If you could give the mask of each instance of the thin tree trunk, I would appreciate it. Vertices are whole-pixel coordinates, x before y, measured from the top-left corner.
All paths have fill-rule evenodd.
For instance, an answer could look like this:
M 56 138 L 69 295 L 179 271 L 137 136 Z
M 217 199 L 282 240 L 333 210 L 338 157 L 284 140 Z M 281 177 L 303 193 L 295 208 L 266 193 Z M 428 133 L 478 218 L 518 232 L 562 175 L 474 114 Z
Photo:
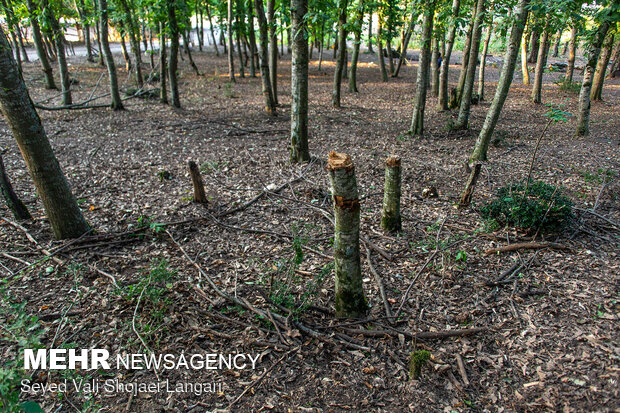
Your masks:
M 205 8 L 207 15 L 208 18 L 210 31 L 213 42 L 214 48 L 215 48 L 216 56 L 220 55 L 217 43 L 214 32 L 213 24 L 209 6 L 208 2 L 205 3 Z
M 556 40 L 554 44 L 553 50 L 552 57 L 558 57 L 559 53 L 559 48 L 561 40 L 562 34 L 562 30 L 560 29 L 557 34 L 557 36 Z
M 431 91 L 434 96 L 438 96 L 439 90 L 439 68 L 438 64 L 439 58 L 439 40 L 437 34 L 433 39 L 433 46 L 431 62 Z
M 249 0 L 248 11 L 249 26 L 248 28 L 249 34 L 248 32 L 249 40 L 251 57 L 250 64 L 250 77 L 256 77 L 256 69 L 259 64 L 257 64 L 257 58 L 258 54 L 256 40 L 254 24 L 254 12 L 252 2 L 253 1 Z
M 364 10 L 365 6 L 363 0 L 358 4 L 357 15 L 357 25 L 356 29 L 354 33 L 354 46 L 352 56 L 350 69 L 349 84 L 349 91 L 353 93 L 358 93 L 357 84 L 357 66 L 358 62 L 361 43 L 361 34 L 363 26 Z
M 578 102 L 577 124 L 576 131 L 576 136 L 585 136 L 589 135 L 589 127 L 590 105 L 591 107 L 590 96 L 593 76 L 598 59 L 601 52 L 601 48 L 611 23 L 606 19 L 598 28 L 590 43 L 586 48 L 586 56 L 587 62 L 584 70 L 583 79 Z
M 188 32 L 183 31 L 183 35 L 184 43 L 184 47 L 185 51 L 188 56 L 188 59 L 190 63 L 190 65 L 196 74 L 197 76 L 201 76 L 200 72 L 198 68 L 193 59 L 189 45 L 190 41 Z
M 100 25 L 98 21 L 99 21 L 99 17 L 97 15 L 95 18 L 95 28 L 97 37 L 98 55 L 98 64 L 102 66 L 105 66 L 105 64 L 102 51 L 101 40 Z M 94 6 L 96 10 L 98 6 L 97 0 L 93 0 Z
M 544 70 L 546 62 L 547 46 L 548 41 L 549 37 L 547 28 L 546 26 L 541 36 L 541 37 L 534 78 L 534 82 L 531 96 L 533 103 L 541 103 L 542 97 L 542 87 Z
M 42 0 L 41 4 L 50 26 L 52 34 L 57 51 L 57 58 L 61 82 L 62 94 L 62 99 L 61 101 L 63 106 L 72 105 L 72 100 L 70 78 L 65 54 L 64 37 L 58 21 L 53 13 L 48 0 Z
M 322 64 L 323 59 L 324 45 L 325 40 L 324 31 L 325 24 L 323 21 L 321 29 L 321 35 L 320 44 L 319 55 L 318 70 L 320 73 Z
M 242 41 L 241 37 L 243 23 L 240 19 L 241 15 L 240 4 L 240 0 L 236 0 L 236 28 L 235 33 L 236 37 L 237 47 L 239 62 L 239 78 L 245 78 L 243 53 L 242 48 Z
M 19 45 L 22 55 L 23 61 L 28 63 L 30 60 L 26 51 L 22 35 L 21 29 L 19 23 L 15 25 L 17 37 Z
M 602 93 L 606 70 L 611 56 L 614 39 L 614 34 L 612 31 L 607 37 L 603 45 L 601 54 L 598 60 L 595 72 L 593 76 L 592 87 L 590 97 L 591 101 L 598 101 L 602 100 Z
M 434 7 L 427 7 L 424 12 L 424 16 L 422 32 L 422 42 L 420 56 L 420 60 L 417 73 L 416 86 L 416 92 L 412 120 L 409 133 L 418 136 L 422 136 L 424 131 L 424 116 L 426 100 L 429 67 L 431 56 L 431 46 L 433 27 Z
M 149 49 L 150 65 L 152 72 L 155 68 L 154 57 L 154 53 L 155 49 L 153 43 L 153 28 L 149 26 L 149 37 L 148 41 L 149 43 Z
M 159 24 L 159 42 L 160 50 L 159 54 L 160 72 L 160 102 L 164 104 L 168 104 L 167 90 L 166 86 L 167 70 L 166 41 L 164 25 L 161 21 Z
M 90 35 L 90 27 L 87 16 L 85 14 L 85 4 L 84 0 L 78 0 L 76 3 L 76 8 L 80 20 L 83 25 L 83 33 L 87 55 L 87 62 L 94 62 L 92 51 Z
M 277 80 L 277 62 L 278 58 L 277 37 L 276 31 L 275 8 L 275 0 L 267 0 L 267 19 L 269 34 L 269 70 L 272 94 L 275 105 L 278 105 Z
M 35 8 L 33 0 L 27 0 L 27 5 L 30 17 L 33 39 L 46 81 L 46 89 L 57 89 L 57 87 L 54 80 L 52 68 L 47 56 L 44 46 L 43 40 L 40 29 L 37 12 Z
M 576 55 L 577 37 L 578 31 L 578 27 L 576 22 L 574 22 L 571 31 L 571 37 L 569 43 L 569 53 L 566 76 L 565 79 L 566 82 L 572 82 L 574 70 L 574 66 Z
M 141 64 L 142 64 L 141 57 L 138 28 L 135 22 L 130 8 L 128 4 L 127 0 L 119 0 L 124 13 L 126 22 L 128 27 L 128 33 L 131 47 L 135 60 L 135 67 L 136 81 L 139 88 L 143 87 L 143 80 Z
M 462 66 L 459 77 L 456 89 L 456 94 L 457 96 L 456 103 L 458 107 L 460 104 L 461 98 L 465 83 L 466 76 L 471 48 L 471 44 L 473 32 L 473 28 L 475 20 L 475 9 L 472 13 L 472 15 L 465 41 L 463 52 L 462 61 Z
M 109 44 L 108 39 L 108 11 L 107 0 L 98 0 L 100 17 L 100 30 L 102 37 L 101 41 L 105 60 L 108 71 L 111 97 L 112 100 L 111 105 L 112 110 L 120 110 L 124 109 L 119 92 L 116 68 Z
M 530 54 L 528 59 L 528 63 L 537 63 L 537 57 L 539 52 L 540 42 L 540 38 L 541 34 L 536 30 L 534 29 L 531 33 L 530 42 L 529 40 L 530 48 Z
M 487 35 L 484 42 L 482 53 L 481 61 L 479 70 L 478 87 L 478 93 L 479 101 L 485 100 L 484 97 L 485 72 L 487 54 L 490 41 L 493 30 L 493 20 L 492 17 L 487 30 Z
M 397 77 L 404 62 L 406 58 L 407 54 L 407 49 L 413 32 L 415 27 L 415 24 L 419 15 L 415 10 L 412 14 L 408 27 L 403 39 L 401 48 L 400 55 L 398 62 L 394 71 L 392 77 Z M 461 0 L 454 0 L 459 1 Z
M 32 217 L 24 203 L 19 198 L 15 192 L 7 175 L 5 169 L 2 157 L 2 153 L 0 151 L 0 191 L 2 194 L 8 207 L 12 212 L 15 218 L 19 220 L 31 220 Z
M 170 53 L 168 63 L 168 74 L 170 86 L 170 92 L 173 106 L 180 109 L 180 99 L 178 87 L 177 72 L 179 44 L 179 30 L 176 15 L 176 8 L 174 2 L 173 2 L 168 5 L 168 22 L 171 38 Z
M 523 85 L 530 85 L 530 80 L 528 67 L 527 56 L 527 37 L 522 36 L 521 47 L 521 63 L 522 81 Z
M 10 129 L 18 145 L 44 207 L 56 238 L 61 239 L 79 237 L 90 229 L 79 208 L 75 198 L 55 156 L 37 113 L 13 58 L 9 44 L 2 28 L 0 26 L 0 107 Z
M 132 68 L 131 60 L 126 47 L 125 40 L 125 36 L 121 34 L 121 44 L 122 54 L 125 61 L 125 66 L 127 71 L 130 72 Z M 109 43 L 108 46 L 109 48 Z
M 396 232 L 401 231 L 402 227 L 401 211 L 401 159 L 397 157 L 391 156 L 386 159 L 384 189 L 384 195 L 382 211 L 381 226 L 385 231 Z
M 496 91 L 492 102 L 485 119 L 482 129 L 479 134 L 472 154 L 470 158 L 472 162 L 477 160 L 482 161 L 486 160 L 489 143 L 507 97 L 512 82 L 518 54 L 524 27 L 527 21 L 529 0 L 519 0 L 516 13 L 510 36 L 509 43 L 504 58 L 504 62 Z
M 450 21 L 450 27 L 448 37 L 446 44 L 446 50 L 442 60 L 442 64 L 440 70 L 439 89 L 438 110 L 441 111 L 449 110 L 448 90 L 449 70 L 450 61 L 456 35 L 457 22 L 456 19 L 458 17 L 460 9 L 460 0 L 453 0 L 452 7 L 452 15 Z
M 335 69 L 332 93 L 332 106 L 335 108 L 341 108 L 341 92 L 342 72 L 346 56 L 346 40 L 347 34 L 346 30 L 347 4 L 347 0 L 341 0 L 340 5 L 338 27 L 338 56 Z
M 467 129 L 469 124 L 469 120 L 473 90 L 474 85 L 476 68 L 478 61 L 480 43 L 481 39 L 482 25 L 485 13 L 485 0 L 477 0 L 476 11 L 476 15 L 472 32 L 472 37 L 467 70 L 464 87 L 462 92 L 458 117 L 454 127 L 456 129 Z
M 618 41 L 614 49 L 614 50 L 613 54 L 611 58 L 612 64 L 609 69 L 609 73 L 607 77 L 608 78 L 615 78 L 615 74 L 618 69 L 619 71 L 620 63 L 620 41 Z
M 292 46 L 291 67 L 291 159 L 293 163 L 310 161 L 310 155 L 308 145 L 308 35 L 307 24 L 304 18 L 308 11 L 308 0 L 291 0 L 291 23 L 293 42 Z
M 260 65 L 262 88 L 265 101 L 265 109 L 268 115 L 275 116 L 276 114 L 276 105 L 273 96 L 271 85 L 269 69 L 269 56 L 268 45 L 269 41 L 268 24 L 265 16 L 263 0 L 254 0 L 255 10 L 259 28 L 260 54 Z
M 372 33 L 372 29 L 373 15 L 372 10 L 369 14 L 368 33 L 368 38 L 367 47 L 368 53 L 374 53 L 372 45 L 372 37 L 373 39 Z
M 379 61 L 380 70 L 383 83 L 384 82 L 388 82 L 388 76 L 383 53 L 383 47 L 381 38 L 382 34 L 382 21 L 380 18 L 378 23 L 377 40 L 377 47 L 378 49 L 377 54 Z
M 229 78 L 230 82 L 235 82 L 234 56 L 233 37 L 233 0 L 228 0 L 228 12 L 227 16 L 228 26 L 228 58 Z

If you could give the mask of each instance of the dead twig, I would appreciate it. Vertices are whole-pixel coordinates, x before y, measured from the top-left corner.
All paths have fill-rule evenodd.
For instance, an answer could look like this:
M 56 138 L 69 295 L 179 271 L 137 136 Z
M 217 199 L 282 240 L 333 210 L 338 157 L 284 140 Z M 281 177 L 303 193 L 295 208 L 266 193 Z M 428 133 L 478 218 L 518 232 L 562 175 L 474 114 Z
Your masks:
M 484 255 L 489 255 L 506 252 L 517 251 L 523 249 L 541 249 L 548 248 L 564 250 L 570 249 L 570 247 L 562 244 L 550 242 L 521 242 L 523 243 L 518 243 L 495 248 L 488 249 L 484 251 Z
M 366 256 L 367 262 L 372 273 L 378 286 L 379 290 L 384 306 L 388 320 L 392 318 L 392 314 L 390 304 L 387 298 L 383 282 L 380 276 L 377 272 L 372 263 L 371 257 L 370 250 L 366 245 Z

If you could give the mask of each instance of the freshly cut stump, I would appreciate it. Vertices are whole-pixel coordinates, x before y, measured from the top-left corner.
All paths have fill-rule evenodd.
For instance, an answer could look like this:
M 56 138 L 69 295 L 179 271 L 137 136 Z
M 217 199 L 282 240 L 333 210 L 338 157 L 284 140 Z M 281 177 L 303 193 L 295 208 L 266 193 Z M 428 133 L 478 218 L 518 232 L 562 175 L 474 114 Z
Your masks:
M 335 307 L 337 316 L 342 317 L 362 318 L 367 314 L 367 303 L 363 292 L 361 270 L 359 237 L 360 215 L 360 207 L 354 167 L 352 160 L 348 155 L 332 151 L 329 155 L 327 169 L 332 187 L 335 221 L 335 244 L 334 248 L 335 266 Z
M 400 212 L 401 184 L 401 159 L 393 156 L 386 159 L 385 177 L 384 190 L 383 209 L 381 222 L 381 226 L 384 230 L 392 232 L 399 232 L 402 228 L 402 222 Z

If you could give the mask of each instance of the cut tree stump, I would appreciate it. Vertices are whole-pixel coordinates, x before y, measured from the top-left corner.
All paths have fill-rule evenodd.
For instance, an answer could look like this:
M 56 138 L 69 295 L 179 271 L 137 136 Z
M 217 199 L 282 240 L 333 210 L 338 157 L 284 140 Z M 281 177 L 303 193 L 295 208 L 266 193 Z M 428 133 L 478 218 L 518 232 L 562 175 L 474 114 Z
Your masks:
M 402 230 L 402 223 L 400 211 L 401 185 L 401 159 L 393 156 L 386 159 L 383 209 L 381 221 L 381 226 L 385 231 L 396 232 Z
M 203 180 L 201 176 L 200 171 L 197 165 L 194 161 L 189 161 L 188 164 L 194 190 L 193 201 L 198 203 L 207 204 L 208 202 L 207 197 L 205 193 Z

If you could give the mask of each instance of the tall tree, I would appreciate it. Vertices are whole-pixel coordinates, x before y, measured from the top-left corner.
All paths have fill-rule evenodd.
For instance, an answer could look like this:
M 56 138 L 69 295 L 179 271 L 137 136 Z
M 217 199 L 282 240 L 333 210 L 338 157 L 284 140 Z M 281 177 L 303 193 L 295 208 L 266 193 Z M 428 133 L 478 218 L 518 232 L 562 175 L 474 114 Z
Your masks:
M 268 28 L 268 24 L 265 16 L 263 0 L 254 0 L 256 13 L 259 29 L 260 53 L 260 66 L 262 86 L 262 90 L 265 100 L 265 109 L 268 115 L 276 116 L 276 107 L 271 86 L 269 63 L 269 58 L 268 45 L 269 39 Z
M 179 94 L 177 73 L 179 44 L 179 29 L 176 14 L 177 7 L 176 6 L 176 0 L 170 0 L 167 7 L 168 13 L 168 24 L 170 35 L 170 51 L 168 63 L 168 75 L 170 86 L 170 92 L 173 106 L 180 109 L 180 98 Z
M 528 14 L 528 6 L 531 0 L 519 0 L 516 11 L 513 15 L 514 20 L 507 49 L 504 58 L 504 63 L 494 97 L 485 119 L 483 126 L 479 134 L 470 161 L 482 161 L 487 159 L 487 151 L 493 132 L 498 120 L 509 92 L 513 77 L 520 44 Z M 526 55 L 521 57 L 525 59 Z
M 234 19 L 233 10 L 233 0 L 228 0 L 228 10 L 227 18 L 228 24 L 228 58 L 229 78 L 230 82 L 235 82 L 234 56 L 233 35 L 233 17 Z
M 82 235 L 89 230 L 89 226 L 82 214 L 50 145 L 49 141 L 12 55 L 10 46 L 3 29 L 0 26 L 0 107 L 7 123 L 19 147 L 47 214 L 50 224 L 57 239 L 74 238 Z
M 565 79 L 566 82 L 572 82 L 573 75 L 574 71 L 574 66 L 576 55 L 578 28 L 577 22 L 573 19 L 571 30 L 571 35 L 568 48 L 569 52 L 567 68 Z
M 429 70 L 431 54 L 431 45 L 433 29 L 434 12 L 435 2 L 428 2 L 424 11 L 424 15 L 422 31 L 422 42 L 420 56 L 420 62 L 418 68 L 416 82 L 416 92 L 412 120 L 409 133 L 418 136 L 422 136 L 424 131 L 424 118 Z
M 357 66 L 359 59 L 359 55 L 361 43 L 361 35 L 363 27 L 363 23 L 365 4 L 364 0 L 360 0 L 357 5 L 356 17 L 354 31 L 354 41 L 353 50 L 350 69 L 349 84 L 349 91 L 354 93 L 358 93 L 357 84 Z
M 102 36 L 101 41 L 105 60 L 109 76 L 110 91 L 112 100 L 111 107 L 114 110 L 120 110 L 124 109 L 120 96 L 118 84 L 116 68 L 109 44 L 108 39 L 108 11 L 107 0 L 98 0 L 100 19 L 100 32 Z
M 450 18 L 450 22 L 448 38 L 446 42 L 446 49 L 440 69 L 439 88 L 439 96 L 437 109 L 441 111 L 449 110 L 448 91 L 448 83 L 450 59 L 456 36 L 456 31 L 458 24 L 458 19 L 460 8 L 460 0 L 453 0 L 452 5 L 452 14 Z
M 308 30 L 305 16 L 308 11 L 308 0 L 291 0 L 291 27 L 292 31 L 291 82 L 291 162 L 306 162 L 310 160 L 310 155 L 308 147 Z
M 130 7 L 129 0 L 119 0 L 125 16 L 131 48 L 134 55 L 135 63 L 135 69 L 136 81 L 139 88 L 143 87 L 143 78 L 141 66 L 141 54 L 139 38 L 139 28 L 132 14 L 132 7 Z
M 598 60 L 595 72 L 594 72 L 590 97 L 592 101 L 602 100 L 602 93 L 605 77 L 605 73 L 611 57 L 614 40 L 614 32 L 610 30 L 610 32 L 607 36 L 602 48 L 601 54 Z
M 57 89 L 57 87 L 54 80 L 52 68 L 45 49 L 44 42 L 41 32 L 38 18 L 39 14 L 33 0 L 27 0 L 27 6 L 29 14 L 32 31 L 33 40 L 35 47 L 38 56 L 45 76 L 47 89 Z
M 493 16 L 491 16 L 491 20 L 487 29 L 487 32 L 482 51 L 482 55 L 480 61 L 479 73 L 478 82 L 478 97 L 481 102 L 485 99 L 484 93 L 485 75 L 486 59 L 488 51 L 489 45 L 493 31 Z
M 71 83 L 65 52 L 65 39 L 58 20 L 56 17 L 48 0 L 42 0 L 41 5 L 43 9 L 44 17 L 50 28 L 56 50 L 61 82 L 62 94 L 62 106 L 72 105 Z
M 269 33 L 269 70 L 271 86 L 273 96 L 273 100 L 276 105 L 278 104 L 277 81 L 277 62 L 278 58 L 277 39 L 276 27 L 275 8 L 275 0 L 267 0 L 267 17 Z
M 335 108 L 341 108 L 341 88 L 343 68 L 345 64 L 346 54 L 346 46 L 347 31 L 346 27 L 347 19 L 347 12 L 348 0 L 339 0 L 338 11 L 339 15 L 338 22 L 338 45 L 336 67 L 335 69 L 332 93 L 332 106 Z
M 543 77 L 547 59 L 549 35 L 549 25 L 546 24 L 540 37 L 540 43 L 536 63 L 536 67 L 534 77 L 534 81 L 531 96 L 533 103 L 541 103 L 542 99 L 542 89 Z

